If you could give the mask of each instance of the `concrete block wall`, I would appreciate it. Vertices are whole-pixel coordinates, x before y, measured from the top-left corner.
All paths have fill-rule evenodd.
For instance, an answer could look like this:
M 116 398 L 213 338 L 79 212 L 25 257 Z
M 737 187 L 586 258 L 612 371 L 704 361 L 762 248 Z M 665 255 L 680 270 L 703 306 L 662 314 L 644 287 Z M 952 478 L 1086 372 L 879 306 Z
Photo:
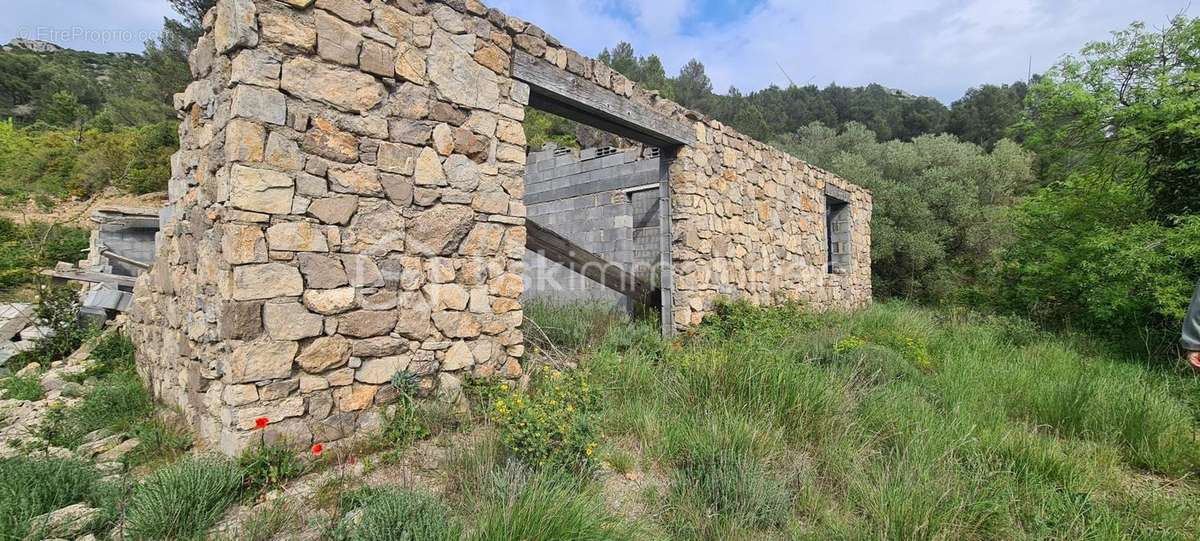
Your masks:
M 647 228 L 635 228 L 635 208 L 640 208 L 643 221 L 652 221 L 657 225 L 657 211 L 644 203 L 644 191 L 631 194 L 626 189 L 653 184 L 657 187 L 660 163 L 658 158 L 643 159 L 641 149 L 621 151 L 591 148 L 578 152 L 552 149 L 529 154 L 526 176 L 526 202 L 528 217 L 608 261 L 631 270 L 650 272 L 646 267 L 658 265 L 658 251 L 648 252 Z M 562 302 L 592 300 L 619 304 L 623 296 L 531 251 L 527 251 L 525 258 L 525 299 L 536 298 Z M 657 203 L 658 189 L 650 190 Z M 656 248 L 659 238 L 653 237 Z

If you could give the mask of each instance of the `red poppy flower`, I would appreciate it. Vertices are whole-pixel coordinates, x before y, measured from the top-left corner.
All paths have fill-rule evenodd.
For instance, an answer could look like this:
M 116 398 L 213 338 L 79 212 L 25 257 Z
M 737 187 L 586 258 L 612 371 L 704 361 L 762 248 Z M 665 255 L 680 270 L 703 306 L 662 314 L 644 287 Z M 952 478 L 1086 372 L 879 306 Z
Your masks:
M 256 429 L 265 429 L 269 423 L 269 419 L 266 417 L 262 417 L 255 419 L 255 425 Z
M 312 446 L 312 454 L 315 456 L 320 456 L 323 450 L 323 445 L 320 443 L 318 443 Z

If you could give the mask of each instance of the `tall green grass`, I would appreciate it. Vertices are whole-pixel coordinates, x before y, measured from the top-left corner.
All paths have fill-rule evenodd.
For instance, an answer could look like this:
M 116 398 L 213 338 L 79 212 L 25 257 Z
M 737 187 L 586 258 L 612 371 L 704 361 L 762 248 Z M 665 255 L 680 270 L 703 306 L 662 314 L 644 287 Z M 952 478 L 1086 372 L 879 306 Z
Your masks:
M 85 502 L 95 506 L 104 506 L 106 491 L 100 484 L 98 475 L 90 465 L 80 461 L 18 457 L 0 460 L 0 540 L 20 541 L 32 534 L 30 522 L 32 518 L 76 503 Z
M 1193 539 L 1200 536 L 1200 490 L 1192 477 L 1200 472 L 1197 403 L 1186 398 L 1196 383 L 1179 375 L 1103 353 L 1103 348 L 1041 333 L 1017 320 L 944 313 L 888 302 L 854 314 L 809 314 L 793 306 L 765 310 L 744 305 L 723 306 L 694 335 L 664 344 L 632 322 L 610 329 L 586 366 L 604 393 L 599 423 L 606 438 L 632 438 L 669 477 L 669 509 L 655 519 L 674 538 L 722 539 L 747 537 L 945 539 L 1141 537 L 1148 527 L 1159 539 Z
M 219 521 L 228 507 L 238 500 L 243 482 L 242 474 L 235 464 L 225 459 L 200 457 L 184 459 L 149 476 L 133 492 L 126 511 L 126 534 L 132 539 L 149 540 L 202 539 L 207 530 Z

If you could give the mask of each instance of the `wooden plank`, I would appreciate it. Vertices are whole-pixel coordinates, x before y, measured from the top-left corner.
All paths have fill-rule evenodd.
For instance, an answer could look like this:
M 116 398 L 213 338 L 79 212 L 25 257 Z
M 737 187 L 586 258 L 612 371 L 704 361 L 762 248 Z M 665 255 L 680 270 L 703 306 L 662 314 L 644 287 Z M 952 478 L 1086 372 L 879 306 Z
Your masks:
M 513 59 L 513 76 L 531 86 L 530 106 L 653 146 L 664 147 L 693 144 L 694 132 L 687 124 L 670 119 L 643 105 L 605 89 L 594 83 L 522 51 L 515 51 Z
M 14 336 L 21 331 L 26 328 L 33 318 L 35 311 L 34 307 L 31 305 L 19 309 L 19 313 L 13 318 L 8 320 L 2 325 L 0 325 L 0 342 L 7 342 Z
M 586 277 L 591 280 L 620 293 L 640 304 L 652 308 L 657 305 L 657 290 L 625 270 L 580 247 L 569 240 L 541 226 L 532 220 L 526 219 L 527 248 Z
M 44 270 L 39 274 L 58 279 L 91 283 L 96 283 L 111 284 L 117 286 L 135 287 L 136 282 L 136 278 L 105 273 L 89 271 L 66 271 Z

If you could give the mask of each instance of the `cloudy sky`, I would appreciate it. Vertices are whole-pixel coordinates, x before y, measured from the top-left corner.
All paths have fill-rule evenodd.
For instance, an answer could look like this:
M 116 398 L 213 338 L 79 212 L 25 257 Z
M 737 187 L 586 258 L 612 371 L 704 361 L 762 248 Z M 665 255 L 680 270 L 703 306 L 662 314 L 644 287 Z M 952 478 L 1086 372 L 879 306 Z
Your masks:
M 704 62 L 719 93 L 734 85 L 745 91 L 788 82 L 788 76 L 797 83 L 859 85 L 874 82 L 951 102 L 971 86 L 1024 79 L 1031 59 L 1035 73 L 1053 64 L 1060 56 L 1140 19 L 1155 27 L 1189 8 L 1190 0 L 491 0 L 487 4 L 534 22 L 575 49 L 591 56 L 621 40 L 632 42 L 638 54 L 658 53 L 672 74 L 693 56 Z M 143 40 L 156 34 L 169 10 L 166 0 L 0 0 L 5 15 L 0 21 L 0 43 L 17 36 L 47 39 L 75 49 L 140 52 Z

